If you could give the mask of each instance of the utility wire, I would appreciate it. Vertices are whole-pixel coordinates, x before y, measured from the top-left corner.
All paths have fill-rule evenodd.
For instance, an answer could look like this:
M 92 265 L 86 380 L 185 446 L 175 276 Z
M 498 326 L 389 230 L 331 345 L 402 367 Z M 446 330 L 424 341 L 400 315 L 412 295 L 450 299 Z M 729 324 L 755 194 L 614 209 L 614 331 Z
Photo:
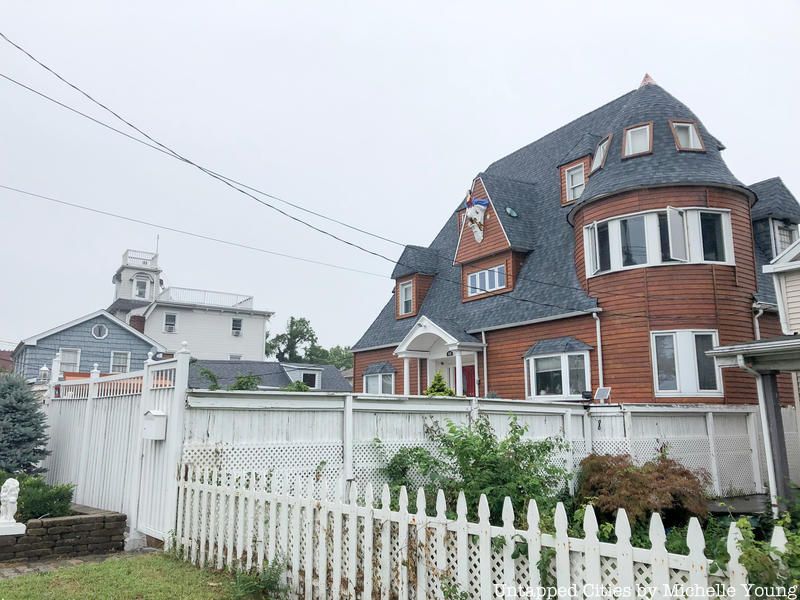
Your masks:
M 283 253 L 194 232 L 167 226 L 136 218 L 58 199 L 6 185 L 0 184 L 0 188 L 66 206 L 122 220 L 201 239 L 240 248 L 289 259 L 347 271 L 374 276 L 384 279 L 390 279 L 381 274 L 317 260 Z
M 65 84 L 85 97 L 143 136 L 175 158 L 198 169 L 202 172 L 219 181 L 234 190 L 311 229 L 345 244 L 382 259 L 393 264 L 403 266 L 410 266 L 394 260 L 382 254 L 345 239 L 295 216 L 269 203 L 258 198 L 230 180 L 205 167 L 198 164 L 180 154 L 168 146 L 160 142 L 76 85 L 72 83 L 20 46 L 8 38 L 4 33 L 0 32 L 0 37 Z M 504 294 L 499 297 L 538 305 L 583 312 L 591 309 L 573 307 L 531 300 L 526 298 L 521 298 L 508 294 Z M 532 280 L 543 284 L 586 292 L 582 288 L 542 281 Z M 4 78 L 40 95 L 46 96 L 4 75 Z M 626 314 L 634 318 L 648 318 L 647 315 Z M 463 282 L 446 279 L 444 280 L 461 286 Z M 387 238 L 381 238 L 402 246 L 403 244 Z M 491 290 L 478 287 L 479 291 L 487 292 Z M 273 199 L 277 197 L 259 191 Z M 62 103 L 55 101 L 64 108 L 69 108 Z M 95 119 L 91 118 L 95 122 L 103 124 Z M 616 312 L 621 315 L 626 313 Z

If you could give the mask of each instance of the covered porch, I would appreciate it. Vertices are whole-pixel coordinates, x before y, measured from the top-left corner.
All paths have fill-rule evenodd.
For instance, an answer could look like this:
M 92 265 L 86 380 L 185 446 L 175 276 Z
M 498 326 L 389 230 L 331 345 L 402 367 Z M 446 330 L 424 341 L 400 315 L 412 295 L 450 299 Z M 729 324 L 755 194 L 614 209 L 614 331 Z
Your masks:
M 437 372 L 441 373 L 447 383 L 455 392 L 457 396 L 481 396 L 481 373 L 486 373 L 485 362 L 485 344 L 477 338 L 465 332 L 455 324 L 440 318 L 437 323 L 425 316 L 421 316 L 395 350 L 394 354 L 403 360 L 403 396 L 411 395 L 413 389 L 411 379 L 412 361 L 417 361 L 418 367 L 425 361 L 425 381 L 429 384 Z M 419 393 L 423 392 L 419 367 L 416 388 Z
M 706 353 L 715 358 L 721 368 L 740 368 L 754 376 L 756 380 L 762 436 L 764 443 L 772 513 L 776 515 L 784 508 L 794 495 L 790 482 L 789 459 L 778 391 L 777 375 L 782 372 L 796 373 L 800 371 L 800 335 L 790 335 L 770 338 L 722 347 L 716 347 Z M 795 403 L 797 406 L 797 395 L 795 391 Z

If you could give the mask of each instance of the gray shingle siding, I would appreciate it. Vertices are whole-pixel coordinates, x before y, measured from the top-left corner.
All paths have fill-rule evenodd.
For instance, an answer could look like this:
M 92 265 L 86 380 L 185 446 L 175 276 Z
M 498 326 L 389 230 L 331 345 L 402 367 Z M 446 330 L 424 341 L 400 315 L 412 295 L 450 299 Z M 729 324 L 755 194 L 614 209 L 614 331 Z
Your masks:
M 112 351 L 130 352 L 130 371 L 141 370 L 149 352 L 155 350 L 153 346 L 130 332 L 113 319 L 100 315 L 94 318 L 78 324 L 39 340 L 36 345 L 25 346 L 17 353 L 15 361 L 15 370 L 28 378 L 37 376 L 42 365 L 52 366 L 52 361 L 59 348 L 76 348 L 81 350 L 79 371 L 89 373 L 92 369 L 95 362 L 102 373 L 108 373 L 110 369 Z M 108 336 L 100 341 L 91 335 L 92 327 L 100 322 L 108 327 Z

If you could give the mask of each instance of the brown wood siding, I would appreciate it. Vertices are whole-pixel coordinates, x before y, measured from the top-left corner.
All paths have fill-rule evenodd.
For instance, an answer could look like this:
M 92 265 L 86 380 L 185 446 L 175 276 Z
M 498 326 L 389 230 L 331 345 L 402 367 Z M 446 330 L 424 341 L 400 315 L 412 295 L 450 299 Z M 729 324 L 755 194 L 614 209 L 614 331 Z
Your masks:
M 757 401 L 753 378 L 741 370 L 723 369 L 724 398 L 689 397 L 685 398 L 656 398 L 654 393 L 650 347 L 650 332 L 656 330 L 693 329 L 717 329 L 722 345 L 752 340 L 754 336 L 752 313 L 753 293 L 757 290 L 749 202 L 746 196 L 733 191 L 694 187 L 643 190 L 588 204 L 575 214 L 576 267 L 580 283 L 596 298 L 603 310 L 601 314 L 606 386 L 612 386 L 612 402 L 699 402 L 752 403 Z M 731 210 L 735 265 L 674 265 L 643 268 L 605 274 L 587 280 L 584 267 L 583 226 L 590 222 L 641 211 L 665 208 L 669 206 L 684 207 L 697 206 L 722 208 Z
M 353 387 L 354 393 L 363 393 L 363 382 L 364 372 L 370 364 L 381 362 L 387 362 L 391 364 L 395 370 L 394 385 L 394 394 L 403 394 L 403 359 L 394 356 L 394 347 L 389 348 L 378 349 L 354 353 L 354 370 Z M 410 376 L 411 390 L 412 394 L 416 394 L 417 380 L 417 366 L 418 362 L 415 358 L 410 360 Z
M 593 347 L 589 353 L 591 380 L 591 387 L 595 390 L 598 381 L 595 330 L 595 324 L 591 315 L 576 317 L 486 332 L 488 359 L 488 390 L 499 397 L 510 399 L 525 399 L 524 355 L 534 343 L 541 340 L 565 336 L 571 336 Z
M 491 202 L 485 213 L 484 219 L 483 240 L 478 244 L 470 228 L 464 225 L 460 226 L 461 236 L 455 259 L 459 263 L 469 263 L 487 256 L 509 249 L 510 246 Z M 477 198 L 484 197 L 489 197 L 479 177 L 473 184 L 473 196 Z M 459 211 L 459 224 L 462 216 L 464 211 Z
M 413 317 L 417 315 L 424 299 L 432 284 L 433 276 L 429 275 L 416 274 L 400 278 L 396 281 L 395 292 L 395 313 L 397 319 L 403 319 Z M 412 282 L 412 310 L 409 314 L 400 315 L 400 285 L 410 281 Z
M 581 163 L 584 165 L 584 183 L 587 184 L 589 179 L 591 166 L 591 156 L 587 156 L 560 167 L 559 171 L 560 183 L 560 201 L 562 206 L 574 203 L 576 200 L 568 200 L 566 178 L 566 171 Z

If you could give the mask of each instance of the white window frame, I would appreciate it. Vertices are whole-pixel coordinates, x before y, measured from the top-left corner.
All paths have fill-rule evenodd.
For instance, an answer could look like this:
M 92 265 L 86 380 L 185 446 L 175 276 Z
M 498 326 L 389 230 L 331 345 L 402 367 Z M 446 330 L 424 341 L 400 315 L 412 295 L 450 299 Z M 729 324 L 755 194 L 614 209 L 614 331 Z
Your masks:
M 367 382 L 368 378 L 377 377 L 378 379 L 378 392 L 373 393 L 369 393 L 369 395 L 393 395 L 395 387 L 395 373 L 373 373 L 375 374 L 363 375 L 363 389 L 365 394 L 367 394 Z M 391 377 L 391 392 L 387 393 L 383 392 L 383 377 L 387 375 Z
M 717 390 L 699 390 L 699 375 L 697 369 L 695 341 L 695 335 L 713 335 L 712 346 L 719 346 L 718 331 L 709 329 L 679 329 L 677 330 L 656 330 L 650 332 L 650 347 L 652 368 L 653 388 L 656 397 L 724 397 L 722 374 L 721 369 L 714 358 L 717 386 Z M 678 390 L 660 390 L 658 386 L 658 373 L 655 341 L 656 336 L 673 335 L 674 342 L 677 386 Z
M 525 366 L 528 377 L 529 387 L 527 394 L 528 399 L 542 400 L 546 401 L 553 400 L 578 400 L 582 398 L 581 394 L 576 395 L 574 394 L 564 393 L 560 395 L 552 395 L 548 394 L 540 395 L 536 393 L 537 388 L 536 383 L 535 359 L 552 358 L 559 357 L 561 361 L 562 390 L 567 392 L 570 388 L 569 373 L 569 356 L 579 355 L 583 357 L 584 363 L 584 374 L 587 390 L 591 390 L 591 367 L 588 351 L 572 352 L 536 355 L 525 358 L 526 365 Z
M 126 373 L 130 372 L 131 353 L 127 351 L 111 351 L 109 373 Z M 124 371 L 114 371 L 114 356 L 122 354 L 126 355 L 126 365 Z
M 91 329 L 91 334 L 94 338 L 98 340 L 102 340 L 106 338 L 109 334 L 109 330 L 108 326 L 103 323 L 95 323 Z M 105 328 L 105 334 L 101 336 L 95 335 L 95 328 L 100 327 Z
M 603 167 L 606 159 L 607 158 L 612 136 L 608 135 L 598 145 L 594 155 L 590 171 L 591 174 Z
M 501 264 L 485 269 L 469 273 L 467 277 L 467 296 L 470 297 L 508 288 L 508 271 L 506 263 Z M 495 286 L 489 286 L 489 274 L 492 270 L 495 274 Z M 502 267 L 503 271 L 503 286 L 498 285 L 499 277 L 499 272 Z M 486 286 L 481 286 L 479 282 L 481 274 L 485 274 Z
M 398 314 L 402 316 L 413 314 L 414 310 L 413 281 L 407 281 L 399 284 L 398 287 Z M 406 301 L 403 297 L 407 290 L 409 296 L 408 301 L 409 307 L 408 311 L 404 310 L 404 305 Z
M 567 202 L 572 202 L 578 200 L 581 196 L 586 185 L 584 164 L 581 163 L 572 167 L 565 169 L 565 181 Z M 571 174 L 575 173 L 580 172 L 581 181 L 577 184 L 573 184 L 571 181 Z M 580 191 L 576 192 L 576 188 L 580 188 Z
M 163 332 L 171 334 L 178 332 L 178 314 L 175 312 L 165 312 L 163 320 Z M 169 315 L 174 316 L 174 323 L 172 332 L 167 330 L 167 316 L 171 316 Z
M 243 319 L 239 317 L 231 317 L 231 335 L 235 337 L 241 337 L 243 330 Z M 234 326 L 236 321 L 239 321 L 239 327 L 238 329 Z M 237 334 L 238 331 L 238 336 Z
M 320 386 L 321 380 L 321 373 L 314 371 L 303 371 L 300 375 L 300 381 L 306 385 L 308 385 L 304 380 L 305 375 L 313 375 L 315 379 L 315 385 L 311 386 L 309 384 L 309 389 L 320 389 L 321 385 Z
M 133 283 L 133 294 L 134 299 L 141 299 L 145 300 L 149 299 L 150 281 L 148 277 L 140 275 L 136 275 L 138 276 L 134 276 Z M 138 295 L 138 286 L 139 282 L 144 282 L 145 285 L 143 297 Z
M 59 350 L 62 359 L 61 366 L 61 373 L 65 372 L 63 359 L 64 351 L 75 352 L 77 353 L 76 363 L 76 367 L 75 371 L 68 371 L 71 372 L 79 372 L 81 361 L 80 362 L 81 354 L 81 348 L 65 347 L 60 347 Z
M 643 123 L 625 129 L 623 144 L 623 157 L 625 158 L 638 156 L 648 154 L 652 152 L 653 137 L 652 130 L 652 123 Z M 632 152 L 631 144 L 632 140 L 632 134 L 643 129 L 647 131 L 648 146 L 646 150 L 636 152 Z
M 705 147 L 696 122 L 690 121 L 682 121 L 678 120 L 670 122 L 675 141 L 676 147 L 679 151 L 704 151 Z M 688 127 L 689 131 L 690 145 L 685 147 L 680 144 L 678 133 L 678 127 Z
M 773 258 L 783 253 L 788 246 L 781 249 L 779 243 L 779 232 L 783 229 L 791 231 L 792 240 L 791 244 L 798 240 L 798 226 L 792 222 L 788 227 L 783 220 L 777 219 L 770 219 L 771 227 L 771 235 L 772 251 Z
M 587 278 L 603 275 L 608 273 L 648 267 L 664 267 L 679 264 L 708 264 L 735 265 L 735 261 L 730 210 L 713 208 L 697 207 L 676 208 L 668 207 L 664 209 L 658 209 L 627 214 L 591 223 L 584 227 L 584 259 Z M 645 263 L 635 265 L 623 266 L 623 262 L 620 223 L 623 219 L 644 215 L 647 259 Z M 713 213 L 722 215 L 722 227 L 725 256 L 725 261 L 709 261 L 704 258 L 700 220 L 701 213 Z M 607 222 L 609 231 L 610 269 L 599 272 L 599 247 L 597 239 L 597 226 Z M 658 215 L 666 212 L 670 241 L 671 261 L 662 261 L 660 235 Z M 677 249 L 685 249 L 685 253 L 677 253 Z M 680 223 L 677 219 L 682 219 L 682 230 Z

